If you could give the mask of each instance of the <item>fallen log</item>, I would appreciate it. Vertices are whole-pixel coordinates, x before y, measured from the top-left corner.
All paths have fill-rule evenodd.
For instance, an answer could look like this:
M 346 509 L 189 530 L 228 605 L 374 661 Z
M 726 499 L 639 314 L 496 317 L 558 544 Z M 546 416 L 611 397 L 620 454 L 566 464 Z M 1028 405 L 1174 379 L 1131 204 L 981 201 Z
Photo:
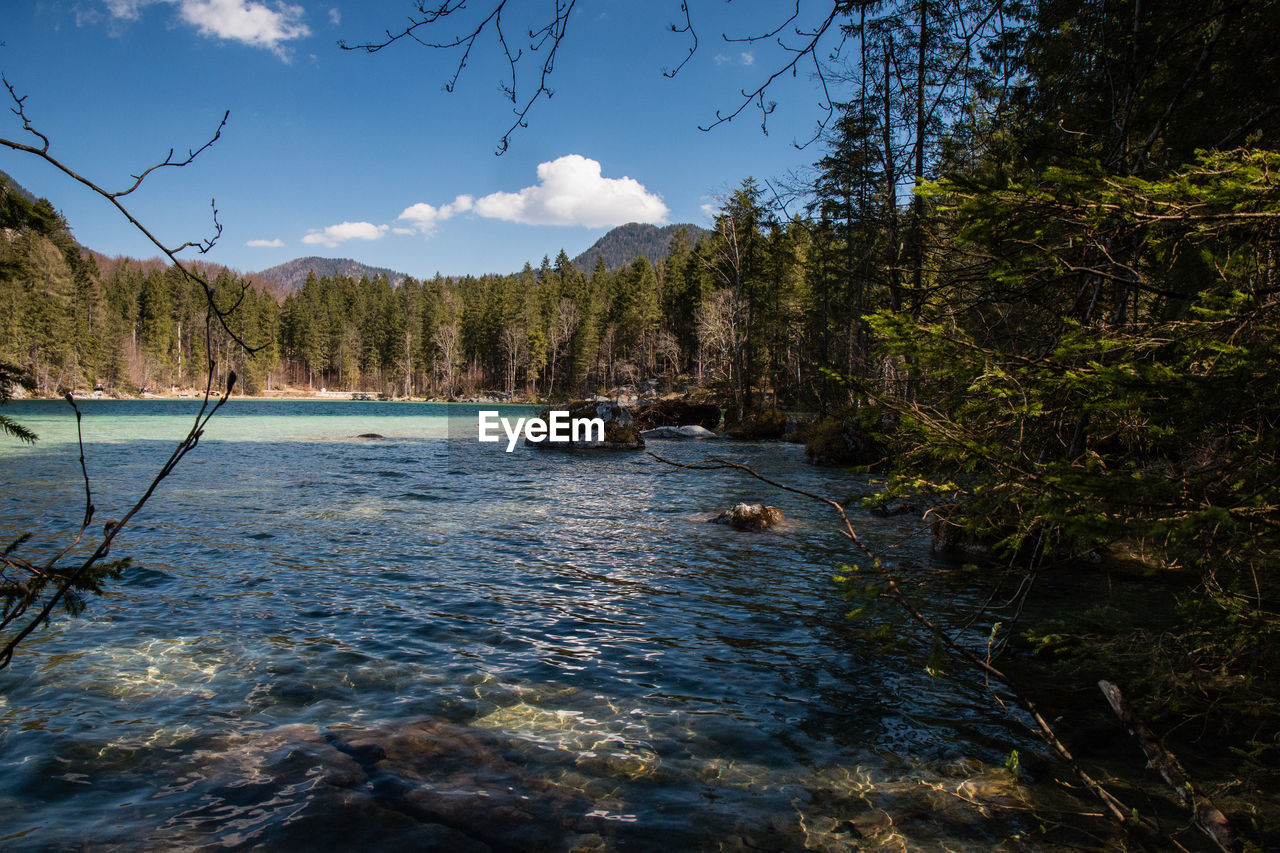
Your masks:
M 1098 685 L 1113 710 L 1126 728 L 1138 741 L 1148 760 L 1148 766 L 1156 770 L 1174 790 L 1183 806 L 1192 811 L 1196 825 L 1203 831 L 1224 851 L 1239 851 L 1244 847 L 1225 815 L 1189 776 L 1173 754 L 1164 747 L 1154 733 L 1133 710 L 1117 686 L 1102 679 Z

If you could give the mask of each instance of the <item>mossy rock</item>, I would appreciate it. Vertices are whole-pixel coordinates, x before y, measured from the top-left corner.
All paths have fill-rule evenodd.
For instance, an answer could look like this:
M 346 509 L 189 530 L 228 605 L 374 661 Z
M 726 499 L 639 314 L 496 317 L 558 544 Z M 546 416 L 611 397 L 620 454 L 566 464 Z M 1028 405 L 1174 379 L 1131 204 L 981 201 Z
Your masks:
M 570 420 L 599 418 L 604 421 L 604 441 L 537 442 L 526 440 L 526 444 L 542 449 L 569 451 L 588 449 L 617 450 L 636 450 L 645 448 L 645 442 L 628 409 L 612 401 L 576 401 L 568 404 L 542 410 L 538 417 L 548 421 L 552 410 L 568 412 Z
M 781 439 L 786 432 L 788 418 L 784 413 L 777 411 L 748 412 L 741 420 L 727 426 L 726 433 L 732 438 L 743 440 L 772 440 Z
M 789 443 L 806 444 L 812 439 L 817 426 L 817 422 L 807 417 L 792 416 L 787 418 L 781 440 Z
M 805 448 L 806 456 L 812 464 L 823 466 L 868 466 L 882 463 L 888 458 L 889 452 L 885 436 L 892 431 L 895 424 L 891 416 L 872 406 L 847 408 L 826 417 L 817 423 Z
M 718 405 L 711 403 L 696 403 L 683 399 L 667 399 L 648 402 L 636 407 L 633 414 L 636 425 L 642 430 L 666 426 L 673 427 L 692 425 L 700 426 L 708 430 L 714 430 L 719 426 L 721 419 L 721 411 Z

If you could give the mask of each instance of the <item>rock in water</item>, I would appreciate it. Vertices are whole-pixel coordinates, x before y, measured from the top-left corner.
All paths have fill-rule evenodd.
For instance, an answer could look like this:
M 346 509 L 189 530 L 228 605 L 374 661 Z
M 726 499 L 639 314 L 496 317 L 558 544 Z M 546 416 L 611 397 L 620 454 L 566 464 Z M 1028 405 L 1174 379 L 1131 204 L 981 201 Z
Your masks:
M 785 520 L 782 512 L 776 507 L 758 504 L 750 505 L 743 503 L 735 506 L 712 519 L 713 523 L 725 524 L 739 530 L 747 530 L 760 531 L 774 526 Z
M 673 426 L 697 425 L 709 430 L 715 429 L 719 425 L 721 418 L 721 411 L 717 405 L 708 403 L 693 403 L 680 399 L 649 401 L 638 407 L 635 413 L 635 420 L 639 427 L 644 430 L 658 427 Z
M 600 418 L 604 423 L 604 440 L 558 442 L 544 441 L 531 441 L 526 438 L 526 443 L 538 448 L 560 450 L 603 449 L 608 450 L 627 450 L 644 449 L 645 442 L 628 409 L 612 401 L 578 401 L 553 408 L 557 411 L 567 411 L 571 422 L 580 419 Z M 549 422 L 552 407 L 542 411 L 538 417 Z M 593 439 L 595 433 L 588 433 Z
M 884 437 L 896 428 L 896 418 L 869 406 L 861 408 L 851 408 L 832 414 L 815 425 L 805 448 L 806 455 L 812 464 L 822 466 L 848 466 L 875 465 L 884 462 L 889 453 Z
M 661 426 L 641 431 L 641 436 L 647 439 L 651 438 L 666 439 L 684 439 L 689 438 L 696 439 L 717 438 L 716 434 L 710 430 L 696 424 L 681 426 Z

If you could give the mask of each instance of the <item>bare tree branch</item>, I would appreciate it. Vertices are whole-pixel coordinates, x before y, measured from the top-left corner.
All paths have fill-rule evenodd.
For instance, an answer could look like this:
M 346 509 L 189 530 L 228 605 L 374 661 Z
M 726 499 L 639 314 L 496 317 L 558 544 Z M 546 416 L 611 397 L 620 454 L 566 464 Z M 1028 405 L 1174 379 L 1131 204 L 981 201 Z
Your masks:
M 550 18 L 543 25 L 526 30 L 526 45 L 514 48 L 502 21 L 509 0 L 490 0 L 482 4 L 474 17 L 441 39 L 425 35 L 466 13 L 469 0 L 445 0 L 433 4 L 418 0 L 416 11 L 401 30 L 385 29 L 383 39 L 355 44 L 339 41 L 340 48 L 376 53 L 399 41 L 411 41 L 431 49 L 461 51 L 455 66 L 443 89 L 453 92 L 477 44 L 490 30 L 506 62 L 505 81 L 499 84 L 505 98 L 513 104 L 514 121 L 502 136 L 494 152 L 500 155 L 508 149 L 513 133 L 527 126 L 528 116 L 539 99 L 550 99 L 555 91 L 548 85 L 577 0 L 555 0 Z M 825 113 L 812 137 L 795 147 L 803 149 L 821 136 L 835 110 L 823 62 L 839 59 L 844 39 L 824 58 L 819 56 L 819 46 L 839 16 L 848 14 L 854 6 L 842 0 L 833 0 L 824 20 L 809 29 L 795 24 L 802 17 L 801 4 L 796 0 L 789 15 L 767 32 L 744 36 L 721 35 L 726 43 L 754 43 L 773 40 L 791 58 L 753 90 L 740 90 L 741 101 L 731 112 L 716 111 L 715 120 L 698 128 L 706 132 L 737 117 L 752 105 L 760 111 L 762 132 L 768 133 L 767 119 L 777 104 L 765 101 L 765 91 L 784 75 L 796 76 L 804 59 L 809 58 L 823 95 L 818 107 Z M 692 21 L 689 0 L 679 0 L 683 23 L 670 23 L 667 28 L 670 32 L 688 36 L 690 43 L 684 56 L 674 68 L 661 70 L 664 77 L 674 78 L 696 54 L 700 43 Z M 526 87 L 521 86 L 519 66 L 527 53 L 546 51 L 544 61 Z M 782 36 L 787 29 L 804 41 L 793 47 Z
M 32 154 L 42 159 L 107 200 L 141 233 L 167 257 L 170 261 L 190 281 L 202 285 L 208 309 L 233 341 L 248 353 L 253 354 L 263 349 L 267 343 L 251 346 L 229 326 L 228 319 L 234 310 L 220 310 L 215 301 L 215 289 L 204 276 L 179 258 L 177 254 L 190 247 L 203 254 L 211 250 L 222 233 L 222 225 L 218 222 L 216 205 L 211 202 L 215 232 L 213 236 L 199 241 L 189 241 L 173 247 L 166 245 L 135 217 L 120 200 L 138 188 L 146 177 L 157 169 L 168 166 L 179 167 L 187 165 L 219 139 L 222 130 L 229 118 L 229 110 L 224 116 L 211 140 L 200 148 L 192 151 L 186 161 L 172 161 L 172 149 L 166 161 L 154 165 L 135 176 L 135 183 L 126 190 L 111 192 L 75 171 L 49 153 L 50 140 L 32 125 L 25 109 L 26 95 L 20 96 L 7 78 L 0 77 L 14 102 L 11 111 L 22 120 L 24 129 L 36 136 L 43 144 L 39 147 L 0 137 L 0 146 Z M 240 304 L 249 285 L 243 281 L 236 307 Z
M 208 149 L 220 139 L 221 133 L 229 118 L 229 111 L 226 111 L 212 137 L 203 145 L 199 148 L 194 150 L 189 149 L 187 158 L 181 161 L 173 161 L 174 149 L 170 149 L 164 161 L 150 166 L 139 174 L 131 176 L 136 180 L 131 186 L 124 190 L 111 193 L 111 197 L 116 198 L 128 195 L 138 188 L 151 173 L 161 168 L 170 167 L 180 168 L 189 165 L 202 153 Z M 9 86 L 12 95 L 13 89 Z
M 687 33 L 690 37 L 691 41 L 687 54 L 675 68 L 671 70 L 663 69 L 663 77 L 674 78 L 685 65 L 692 59 L 698 47 L 698 38 L 693 26 L 687 0 L 681 0 L 681 10 L 685 19 L 683 28 L 674 23 L 669 25 L 670 31 L 677 34 Z
M 115 538 L 150 499 L 158 487 L 172 472 L 186 454 L 195 449 L 210 419 L 226 402 L 235 386 L 236 374 L 230 370 L 225 390 L 211 405 L 213 374 L 213 358 L 209 347 L 209 368 L 205 394 L 191 429 L 179 443 L 145 490 L 120 521 L 105 525 L 102 538 L 96 548 L 73 569 L 66 573 L 57 571 L 57 562 L 81 541 L 92 517 L 94 507 L 88 501 L 89 488 L 86 471 L 86 505 L 85 518 L 72 543 L 38 568 L 16 560 L 7 552 L 3 558 L 4 565 L 25 568 L 43 580 L 57 580 L 57 589 L 45 601 L 35 616 L 25 620 L 21 628 L 7 640 L 0 650 L 0 670 L 8 666 L 18 645 L 40 625 L 46 622 L 56 607 L 84 575 L 106 557 Z M 7 630 L 12 625 L 24 619 L 39 590 L 33 587 L 27 601 L 20 606 L 7 610 L 0 622 L 0 630 Z M 211 325 L 211 315 L 206 314 L 207 327 Z M 83 466 L 83 444 L 81 444 L 81 457 Z
M 0 146 L 35 155 L 109 201 L 134 227 L 163 252 L 188 281 L 201 285 L 206 299 L 205 330 L 207 377 L 203 398 L 189 431 L 176 446 L 144 491 L 120 520 L 104 524 L 101 537 L 87 555 L 83 553 L 71 567 L 63 568 L 59 564 L 83 543 L 96 512 L 84 449 L 82 415 L 70 392 L 65 397 L 75 412 L 80 466 L 85 490 L 82 520 L 67 544 L 43 562 L 32 562 L 16 553 L 31 537 L 23 534 L 0 551 L 0 586 L 5 598 L 0 617 L 0 631 L 7 635 L 0 652 L 0 670 L 8 667 L 18 646 L 64 602 L 72 611 L 82 589 L 94 590 L 102 571 L 118 570 L 125 562 L 104 563 L 115 538 L 141 510 L 183 458 L 197 446 L 211 418 L 229 399 L 236 381 L 236 373 L 229 370 L 225 388 L 219 396 L 213 390 L 215 368 L 213 326 L 215 318 L 230 338 L 251 355 L 265 346 L 251 347 L 229 327 L 228 318 L 236 311 L 247 293 L 248 283 L 244 283 L 232 307 L 219 309 L 214 288 L 194 267 L 177 258 L 178 253 L 190 247 L 204 254 L 212 248 L 223 230 L 213 205 L 214 236 L 172 247 L 165 245 L 126 208 L 120 200 L 135 191 L 149 175 L 161 168 L 187 166 L 218 140 L 230 114 L 225 114 L 212 138 L 198 149 L 190 150 L 184 160 L 174 160 L 172 148 L 165 159 L 135 175 L 133 185 L 114 193 L 76 172 L 50 153 L 50 139 L 33 125 L 26 111 L 26 100 L 6 78 L 1 78 L 13 101 L 11 112 L 22 121 L 23 129 L 39 139 L 39 146 L 0 137 Z
M 699 125 L 699 130 L 708 131 L 722 124 L 730 122 L 750 106 L 754 102 L 761 113 L 761 130 L 767 134 L 767 119 L 776 106 L 775 101 L 765 105 L 764 93 L 775 81 L 787 74 L 795 75 L 801 60 L 808 56 L 813 62 L 815 71 L 822 85 L 825 103 L 820 105 L 826 113 L 826 117 L 819 122 L 820 128 L 814 139 L 819 135 L 834 111 L 833 103 L 827 88 L 826 79 L 816 52 L 818 45 L 843 9 L 841 4 L 834 2 L 830 13 L 813 31 L 805 32 L 796 27 L 795 34 L 808 39 L 801 47 L 790 47 L 780 37 L 774 40 L 785 51 L 793 55 L 790 61 L 770 75 L 764 82 L 751 91 L 741 90 L 742 100 L 731 113 L 725 114 L 716 109 L 716 120 L 708 125 Z M 727 41 L 733 41 L 728 36 L 721 36 Z M 744 38 L 738 41 L 753 40 Z
M 513 50 L 501 20 L 508 0 L 495 0 L 491 9 L 472 27 L 463 29 L 457 36 L 436 41 L 422 37 L 419 33 L 467 8 L 467 0 L 447 0 L 439 5 L 430 6 L 424 2 L 417 3 L 418 14 L 404 29 L 397 32 L 385 30 L 386 39 L 375 42 L 348 44 L 341 40 L 338 45 L 345 50 L 362 50 L 368 53 L 375 53 L 399 41 L 409 39 L 427 48 L 447 50 L 462 49 L 454 71 L 443 88 L 447 92 L 453 92 L 478 40 L 491 28 L 507 62 L 510 83 L 500 83 L 500 89 L 513 106 L 514 121 L 502 136 L 494 153 L 501 155 L 509 146 L 511 136 L 516 130 L 527 126 L 527 116 L 539 99 L 552 97 L 555 93 L 548 85 L 559 49 L 565 37 L 569 18 L 578 0 L 555 0 L 553 16 L 545 25 L 526 31 L 528 45 Z M 522 98 L 520 92 L 518 67 L 527 49 L 530 53 L 546 49 L 545 58 L 537 74 L 537 84 L 530 96 Z

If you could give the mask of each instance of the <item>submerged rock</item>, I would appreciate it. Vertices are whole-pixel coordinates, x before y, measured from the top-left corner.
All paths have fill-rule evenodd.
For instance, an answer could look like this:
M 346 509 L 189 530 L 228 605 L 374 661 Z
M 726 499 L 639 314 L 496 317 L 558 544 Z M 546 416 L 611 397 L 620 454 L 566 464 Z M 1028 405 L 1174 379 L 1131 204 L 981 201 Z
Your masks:
M 936 510 L 931 510 L 925 517 L 929 520 L 931 537 L 931 550 L 936 554 L 953 556 L 978 561 L 988 561 L 994 559 L 994 552 L 990 543 L 978 541 L 960 525 L 954 523 L 941 512 Z
M 776 507 L 758 504 L 750 505 L 743 503 L 735 506 L 710 520 L 713 523 L 724 524 L 739 530 L 747 530 L 760 531 L 774 526 L 785 520 L 781 511 Z
M 472 851 L 513 850 L 569 850 L 610 827 L 591 814 L 596 802 L 572 785 L 559 783 L 546 768 L 533 768 L 512 752 L 510 740 L 498 733 L 431 718 L 361 726 L 338 726 L 322 729 L 297 724 L 255 736 L 217 755 L 205 772 L 209 804 L 206 814 L 192 816 L 191 828 L 201 832 L 201 843 L 243 841 L 237 822 L 225 820 L 221 815 L 250 796 L 277 792 L 269 805 L 288 812 L 288 820 L 263 821 L 253 839 L 256 846 L 271 849 L 302 849 L 325 837 L 329 849 L 418 849 Z M 180 836 L 165 839 L 178 847 L 192 839 Z
M 921 511 L 920 507 L 912 503 L 904 501 L 898 501 L 879 506 L 874 506 L 869 509 L 870 514 L 879 517 L 888 517 L 912 514 L 920 515 Z
M 565 450 L 597 449 L 614 450 L 627 450 L 644 449 L 644 440 L 629 411 L 625 406 L 607 401 L 578 401 L 564 405 L 553 407 L 555 411 L 567 411 L 571 420 L 600 418 L 604 423 L 604 440 L 558 442 L 526 440 L 526 444 L 542 449 Z M 544 420 L 549 420 L 552 407 L 542 411 L 538 416 Z M 594 439 L 594 433 L 588 433 Z
M 663 426 L 642 430 L 640 434 L 647 439 L 653 438 L 662 439 L 704 439 L 717 437 L 715 433 L 704 427 L 695 424 L 682 426 Z

